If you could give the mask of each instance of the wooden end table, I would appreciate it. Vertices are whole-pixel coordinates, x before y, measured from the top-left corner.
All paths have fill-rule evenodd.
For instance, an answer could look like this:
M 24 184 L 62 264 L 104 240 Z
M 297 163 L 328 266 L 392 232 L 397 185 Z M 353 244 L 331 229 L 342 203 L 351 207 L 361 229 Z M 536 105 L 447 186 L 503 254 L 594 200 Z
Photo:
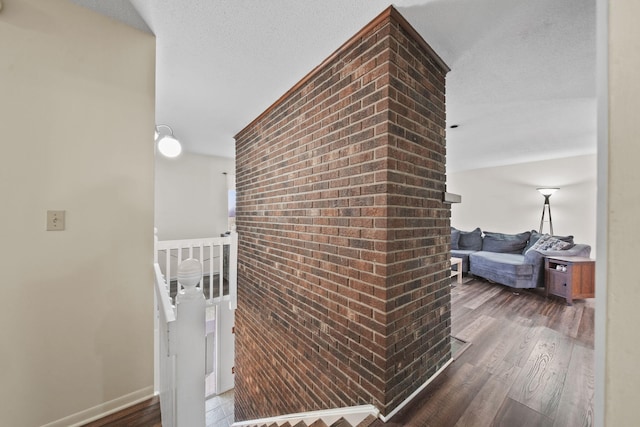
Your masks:
M 591 298 L 595 297 L 595 260 L 589 258 L 579 257 L 558 257 L 545 257 L 545 279 L 546 297 L 550 294 L 562 297 L 566 299 L 568 305 L 572 305 L 574 299 Z

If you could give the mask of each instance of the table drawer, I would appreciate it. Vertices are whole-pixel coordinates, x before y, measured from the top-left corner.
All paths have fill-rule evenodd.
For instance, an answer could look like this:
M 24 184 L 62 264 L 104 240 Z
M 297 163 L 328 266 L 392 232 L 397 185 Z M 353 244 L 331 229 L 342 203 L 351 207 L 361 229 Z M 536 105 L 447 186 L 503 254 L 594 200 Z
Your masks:
M 548 287 L 549 286 L 548 292 L 555 295 L 563 297 L 567 296 L 567 274 L 559 272 L 551 271 L 549 275 Z

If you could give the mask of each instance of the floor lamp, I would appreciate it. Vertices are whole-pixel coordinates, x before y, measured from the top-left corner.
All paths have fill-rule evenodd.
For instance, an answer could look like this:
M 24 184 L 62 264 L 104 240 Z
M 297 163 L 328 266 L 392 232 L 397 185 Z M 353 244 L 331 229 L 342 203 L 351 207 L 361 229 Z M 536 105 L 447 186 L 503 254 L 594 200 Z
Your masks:
M 545 197 L 540 225 L 539 229 L 539 233 L 542 234 L 543 225 L 546 211 L 548 212 L 549 222 L 550 234 L 553 235 L 553 229 L 551 213 L 550 206 L 550 196 L 560 188 L 550 188 L 546 187 L 544 188 L 537 188 L 538 191 Z

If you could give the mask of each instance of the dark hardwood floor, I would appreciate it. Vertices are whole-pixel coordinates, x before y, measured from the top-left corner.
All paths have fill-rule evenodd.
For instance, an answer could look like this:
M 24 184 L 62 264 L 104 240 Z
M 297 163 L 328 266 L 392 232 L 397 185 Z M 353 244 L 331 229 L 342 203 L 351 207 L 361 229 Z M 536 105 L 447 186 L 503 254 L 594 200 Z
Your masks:
M 541 426 L 570 427 L 589 426 L 593 424 L 594 376 L 594 299 L 574 301 L 574 306 L 567 306 L 564 300 L 557 298 L 546 299 L 541 291 L 533 290 L 515 290 L 504 286 L 467 278 L 464 284 L 452 287 L 452 335 L 470 343 L 449 367 L 407 407 L 387 423 L 376 421 L 371 426 L 485 427 L 490 426 L 516 427 Z M 116 414 L 88 426 L 159 426 L 159 404 L 154 400 L 136 410 Z
M 161 427 L 160 403 L 158 397 L 153 398 L 145 401 L 121 411 L 87 424 L 82 427 Z
M 594 299 L 578 300 L 570 307 L 563 299 L 547 298 L 538 290 L 521 290 L 515 294 L 513 289 L 479 280 L 473 280 L 452 288 L 452 335 L 472 343 L 415 401 L 386 424 L 379 422 L 377 426 L 503 426 L 508 427 L 531 426 L 549 426 L 566 427 L 589 426 L 593 424 L 594 376 Z

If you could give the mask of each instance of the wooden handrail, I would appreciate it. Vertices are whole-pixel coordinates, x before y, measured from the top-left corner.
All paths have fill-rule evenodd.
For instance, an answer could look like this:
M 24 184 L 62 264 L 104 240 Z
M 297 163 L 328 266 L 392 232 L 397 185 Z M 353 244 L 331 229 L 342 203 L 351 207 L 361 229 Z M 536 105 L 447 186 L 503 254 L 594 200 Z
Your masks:
M 168 322 L 172 322 L 176 320 L 175 312 L 174 307 L 171 303 L 171 298 L 169 294 L 168 284 L 167 284 L 161 271 L 158 263 L 154 263 L 155 281 L 155 285 L 158 298 L 159 309 L 163 311 L 164 319 Z

